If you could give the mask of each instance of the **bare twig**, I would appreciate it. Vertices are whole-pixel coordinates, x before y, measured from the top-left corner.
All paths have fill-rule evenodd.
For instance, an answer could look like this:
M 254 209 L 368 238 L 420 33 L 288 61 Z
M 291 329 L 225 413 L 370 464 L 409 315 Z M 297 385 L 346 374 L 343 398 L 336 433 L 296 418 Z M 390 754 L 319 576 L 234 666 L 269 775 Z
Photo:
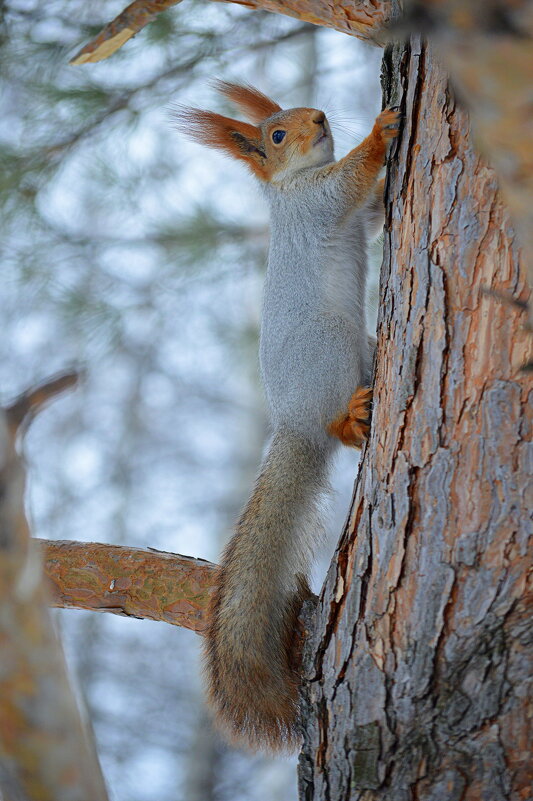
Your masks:
M 509 293 L 500 291 L 492 288 L 483 286 L 480 291 L 487 296 L 492 297 L 501 302 L 517 308 L 521 311 L 526 312 L 526 317 L 523 328 L 527 331 L 533 333 L 532 317 L 530 304 L 526 301 L 516 297 Z M 526 372 L 533 372 L 533 359 L 528 359 L 520 368 Z
M 529 312 L 529 304 L 527 301 L 514 297 L 512 294 L 503 292 L 490 287 L 481 286 L 481 292 L 486 295 L 513 306 L 523 311 Z
M 68 389 L 75 388 L 81 374 L 76 369 L 71 371 L 63 372 L 46 380 L 42 383 L 23 393 L 5 410 L 6 417 L 10 426 L 17 430 L 22 426 L 27 427 L 42 408 L 57 395 L 62 393 Z

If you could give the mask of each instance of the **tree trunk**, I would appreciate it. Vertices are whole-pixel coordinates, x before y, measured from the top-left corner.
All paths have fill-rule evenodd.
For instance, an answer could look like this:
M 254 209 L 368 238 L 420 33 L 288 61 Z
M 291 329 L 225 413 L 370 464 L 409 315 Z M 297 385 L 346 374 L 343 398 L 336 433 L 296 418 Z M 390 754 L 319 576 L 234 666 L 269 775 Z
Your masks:
M 61 645 L 54 623 L 46 606 L 47 596 L 41 574 L 41 566 L 24 511 L 24 492 L 25 478 L 22 460 L 16 451 L 16 442 L 35 414 L 55 395 L 74 385 L 78 377 L 73 372 L 56 377 L 25 393 L 8 409 L 0 408 L 0 800 L 10 801 L 107 801 L 107 794 L 90 728 L 69 679 Z
M 300 801 L 384 800 L 391 801 L 497 801 L 529 799 L 528 681 L 526 591 L 528 518 L 533 499 L 528 497 L 528 454 L 531 462 L 531 378 L 520 368 L 527 360 L 528 334 L 521 328 L 524 314 L 515 306 L 501 302 L 487 289 L 525 299 L 528 292 L 506 211 L 499 199 L 493 171 L 476 154 L 471 144 L 467 115 L 455 102 L 443 70 L 434 60 L 431 48 L 414 38 L 409 45 L 385 53 L 384 85 L 387 104 L 399 104 L 405 114 L 404 129 L 391 157 L 381 292 L 375 402 L 371 436 L 357 483 L 351 515 L 311 623 L 304 656 L 304 746 L 300 762 Z

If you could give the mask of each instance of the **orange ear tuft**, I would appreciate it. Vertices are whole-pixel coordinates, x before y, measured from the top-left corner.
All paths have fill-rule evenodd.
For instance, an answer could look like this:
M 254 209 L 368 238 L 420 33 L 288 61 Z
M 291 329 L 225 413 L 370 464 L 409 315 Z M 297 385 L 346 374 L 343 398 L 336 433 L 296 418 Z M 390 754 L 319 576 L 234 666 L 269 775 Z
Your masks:
M 234 157 L 245 162 L 259 178 L 267 179 L 265 166 L 266 156 L 262 148 L 262 138 L 261 131 L 253 125 L 225 117 L 214 112 L 180 106 L 176 106 L 172 115 L 180 131 L 193 140 L 214 148 L 222 150 Z
M 224 95 L 233 103 L 243 110 L 246 115 L 255 123 L 260 123 L 276 113 L 282 110 L 280 106 L 252 86 L 234 84 L 223 81 L 215 81 L 214 85 L 217 90 Z

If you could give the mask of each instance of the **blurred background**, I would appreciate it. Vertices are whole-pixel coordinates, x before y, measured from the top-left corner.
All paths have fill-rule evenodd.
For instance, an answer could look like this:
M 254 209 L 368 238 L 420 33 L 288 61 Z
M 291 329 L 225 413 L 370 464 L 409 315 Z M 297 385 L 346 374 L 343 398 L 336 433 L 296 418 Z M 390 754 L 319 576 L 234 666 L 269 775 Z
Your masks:
M 124 0 L 2 0 L 0 35 L 1 82 L 0 173 L 2 275 L 1 402 L 56 371 L 77 363 L 87 372 L 80 390 L 54 403 L 33 425 L 24 445 L 29 470 L 28 510 L 34 534 L 44 538 L 110 542 L 173 551 L 215 561 L 254 479 L 268 427 L 258 374 L 257 345 L 262 281 L 268 243 L 267 209 L 246 168 L 184 140 L 172 127 L 170 110 L 175 101 L 230 112 L 208 83 L 215 77 L 252 83 L 285 107 L 305 105 L 323 108 L 330 118 L 340 157 L 368 133 L 381 104 L 379 73 L 381 52 L 352 38 L 281 16 L 203 0 L 189 0 L 162 15 L 108 61 L 79 67 L 68 66 L 68 58 L 122 9 Z M 169 625 L 73 611 L 57 612 L 69 662 L 89 708 L 112 801 L 294 801 L 296 795 L 295 759 L 254 756 L 227 748 L 212 731 L 203 705 L 198 635 Z M 315 571 L 314 588 L 318 591 L 348 509 L 358 454 L 346 451 L 338 459 L 328 531 L 330 536 Z M 374 245 L 370 304 L 374 305 L 381 243 Z

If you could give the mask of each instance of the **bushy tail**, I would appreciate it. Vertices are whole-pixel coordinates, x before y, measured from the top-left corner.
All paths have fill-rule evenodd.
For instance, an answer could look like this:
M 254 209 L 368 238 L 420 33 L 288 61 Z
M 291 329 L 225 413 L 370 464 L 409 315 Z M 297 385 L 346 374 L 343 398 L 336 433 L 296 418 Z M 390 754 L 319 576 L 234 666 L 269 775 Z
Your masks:
M 274 436 L 251 497 L 243 511 L 234 535 L 224 553 L 210 610 L 210 621 L 206 636 L 205 656 L 210 698 L 216 718 L 234 742 L 256 748 L 265 746 L 275 750 L 296 747 L 298 738 L 296 730 L 298 677 L 291 663 L 298 614 L 302 603 L 309 593 L 306 576 L 315 541 L 320 534 L 318 507 L 327 485 L 327 452 L 303 437 L 280 429 Z

